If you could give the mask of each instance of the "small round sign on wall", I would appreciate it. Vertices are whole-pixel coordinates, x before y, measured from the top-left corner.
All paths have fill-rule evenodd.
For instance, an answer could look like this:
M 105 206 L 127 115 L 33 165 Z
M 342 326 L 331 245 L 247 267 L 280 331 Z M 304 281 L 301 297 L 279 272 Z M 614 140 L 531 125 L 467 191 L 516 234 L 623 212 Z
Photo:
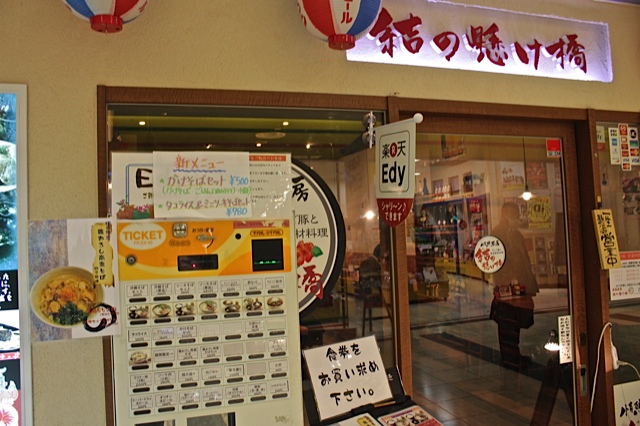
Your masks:
M 498 238 L 494 236 L 485 236 L 479 240 L 474 249 L 474 259 L 476 264 L 481 271 L 485 273 L 494 273 L 500 270 L 504 264 L 506 255 L 505 247 L 502 241 Z

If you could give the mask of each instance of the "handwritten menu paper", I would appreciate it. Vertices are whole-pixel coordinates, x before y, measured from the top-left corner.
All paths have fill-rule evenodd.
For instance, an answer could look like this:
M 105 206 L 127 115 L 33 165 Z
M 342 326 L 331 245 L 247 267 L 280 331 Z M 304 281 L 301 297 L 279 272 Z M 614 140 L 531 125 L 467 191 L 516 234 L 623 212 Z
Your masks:
M 243 218 L 252 216 L 249 162 L 249 152 L 167 152 L 153 151 L 153 162 L 154 213 L 156 218 L 194 217 L 199 218 Z
M 291 162 L 291 154 L 286 154 L 268 153 L 262 154 L 250 153 L 250 175 L 252 206 L 252 213 L 254 218 L 259 218 L 282 217 L 292 211 L 292 199 L 289 195 L 292 189 Z
M 309 373 L 316 401 L 320 419 L 323 420 L 343 414 L 353 409 L 364 405 L 377 403 L 392 398 L 392 394 L 376 340 L 374 335 L 366 337 L 305 350 L 303 352 Z

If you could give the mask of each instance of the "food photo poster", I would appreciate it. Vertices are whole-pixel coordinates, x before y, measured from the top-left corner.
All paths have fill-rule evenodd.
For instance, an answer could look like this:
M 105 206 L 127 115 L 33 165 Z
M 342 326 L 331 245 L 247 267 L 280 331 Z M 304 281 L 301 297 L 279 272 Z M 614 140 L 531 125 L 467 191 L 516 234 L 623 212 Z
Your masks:
M 119 334 L 121 330 L 119 292 L 117 284 L 117 258 L 115 238 L 115 223 L 107 219 L 68 219 L 30 222 L 28 247 L 29 253 L 30 304 L 31 308 L 31 340 L 35 342 L 105 336 Z

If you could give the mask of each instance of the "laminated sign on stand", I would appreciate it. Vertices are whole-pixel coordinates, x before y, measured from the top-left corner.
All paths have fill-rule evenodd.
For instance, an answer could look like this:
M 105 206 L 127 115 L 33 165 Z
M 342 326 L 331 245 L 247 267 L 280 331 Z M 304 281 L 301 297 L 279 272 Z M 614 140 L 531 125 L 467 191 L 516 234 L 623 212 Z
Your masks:
M 376 196 L 379 213 L 382 219 L 390 226 L 397 226 L 405 220 L 412 208 L 415 190 L 415 143 L 416 123 L 422 122 L 423 116 L 418 113 L 413 118 L 375 128 L 376 154 Z

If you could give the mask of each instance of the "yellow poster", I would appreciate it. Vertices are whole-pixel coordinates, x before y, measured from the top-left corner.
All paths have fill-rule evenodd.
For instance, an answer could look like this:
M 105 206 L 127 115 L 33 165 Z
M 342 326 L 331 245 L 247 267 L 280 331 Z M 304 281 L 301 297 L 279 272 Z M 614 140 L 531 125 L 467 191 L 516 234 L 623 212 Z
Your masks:
M 601 268 L 606 270 L 621 267 L 620 251 L 619 251 L 612 213 L 610 209 L 595 209 L 593 212 L 593 219 L 598 247 L 599 256 L 600 258 Z
M 539 196 L 527 201 L 528 220 L 528 227 L 531 229 L 536 229 L 551 228 L 551 210 L 550 197 L 546 196 Z

